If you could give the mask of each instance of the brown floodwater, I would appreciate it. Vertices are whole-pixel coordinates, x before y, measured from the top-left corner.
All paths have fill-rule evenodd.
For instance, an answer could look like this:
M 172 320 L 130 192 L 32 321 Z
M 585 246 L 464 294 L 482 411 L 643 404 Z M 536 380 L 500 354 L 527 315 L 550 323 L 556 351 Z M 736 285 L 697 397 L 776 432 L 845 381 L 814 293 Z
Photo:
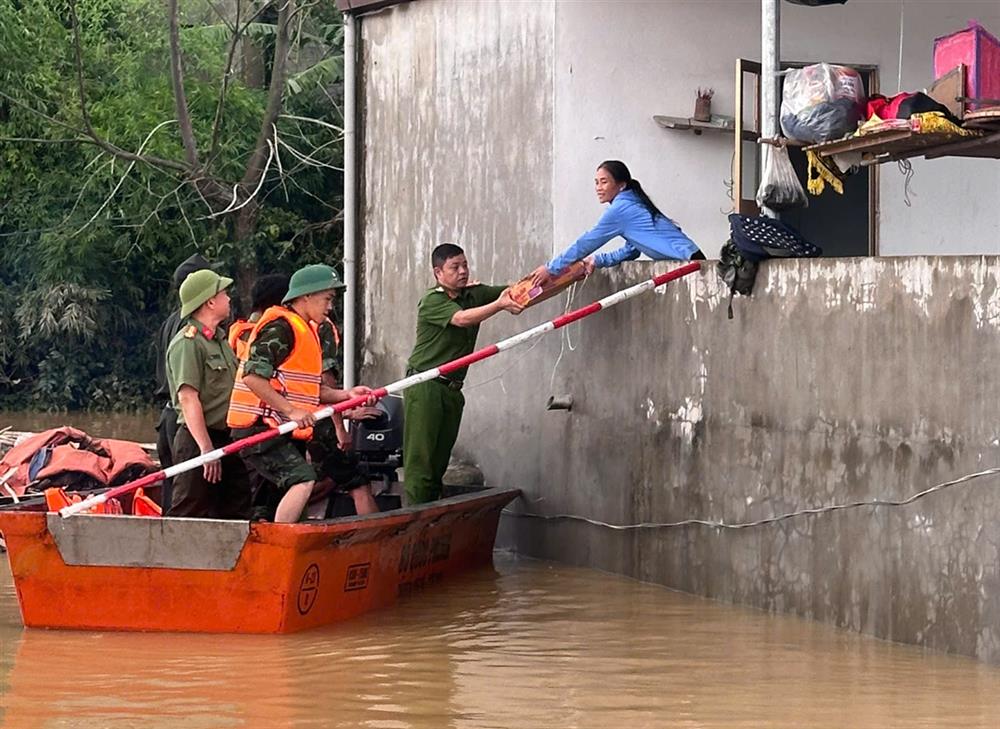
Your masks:
M 0 725 L 13 728 L 64 727 L 103 729 L 123 727 L 363 727 L 376 729 L 526 727 L 839 727 L 997 727 L 1000 719 L 1000 670 L 974 661 L 884 642 L 808 621 L 727 606 L 594 571 L 496 555 L 496 569 L 480 571 L 405 598 L 393 607 L 332 627 L 289 636 L 178 635 L 44 631 L 22 629 L 8 567 L 0 567 Z
M 348 727 L 391 729 L 522 727 L 786 727 L 791 728 L 1000 727 L 1000 670 L 971 660 L 893 644 L 803 620 L 723 605 L 602 573 L 497 555 L 496 569 L 477 572 L 406 598 L 393 607 L 340 625 L 290 636 L 222 636 L 68 632 L 22 629 L 7 561 L 0 556 L 0 727 L 81 727 L 85 728 Z M 0 427 L 34 431 L 69 424 L 95 436 L 154 441 L 156 412 L 132 414 L 0 413 Z
M 51 428 L 70 426 L 84 431 L 93 437 L 115 438 L 147 443 L 156 442 L 156 426 L 159 416 L 159 411 L 148 410 L 139 412 L 118 413 L 82 412 L 52 413 L 28 411 L 0 412 L 0 431 L 8 427 L 14 431 L 38 432 Z

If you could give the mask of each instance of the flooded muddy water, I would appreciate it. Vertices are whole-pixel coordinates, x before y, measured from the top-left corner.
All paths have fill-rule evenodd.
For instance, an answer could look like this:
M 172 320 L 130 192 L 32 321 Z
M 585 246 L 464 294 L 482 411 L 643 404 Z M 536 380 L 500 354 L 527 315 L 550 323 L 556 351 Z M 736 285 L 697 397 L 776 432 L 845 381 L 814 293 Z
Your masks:
M 524 727 L 857 727 L 996 727 L 1000 716 L 1000 670 L 970 660 L 884 642 L 803 620 L 727 606 L 594 571 L 496 555 L 496 569 L 480 571 L 405 598 L 394 607 L 332 627 L 289 636 L 188 635 L 67 632 L 22 629 L 6 560 L 0 568 L 0 725 L 7 727 L 84 727 L 90 729 L 126 727 L 365 727 L 381 729 Z
M 83 412 L 54 413 L 27 411 L 0 412 L 0 430 L 9 427 L 12 431 L 31 432 L 39 432 L 47 429 L 68 426 L 82 430 L 92 436 L 130 440 L 145 443 L 156 442 L 156 426 L 159 416 L 159 411 L 149 410 L 140 412 L 118 413 Z

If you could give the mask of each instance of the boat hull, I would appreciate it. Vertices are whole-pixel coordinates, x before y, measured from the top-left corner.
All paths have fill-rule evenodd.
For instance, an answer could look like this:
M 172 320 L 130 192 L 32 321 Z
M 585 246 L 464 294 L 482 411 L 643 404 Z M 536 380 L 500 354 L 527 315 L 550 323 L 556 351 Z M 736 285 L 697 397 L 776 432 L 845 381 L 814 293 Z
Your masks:
M 24 626 L 62 629 L 234 633 L 290 633 L 333 623 L 391 604 L 399 597 L 468 569 L 490 564 L 500 511 L 520 493 L 513 489 L 488 489 L 412 508 L 310 524 L 245 523 L 194 519 L 79 515 L 68 519 L 38 511 L 0 511 L 0 529 L 5 539 Z

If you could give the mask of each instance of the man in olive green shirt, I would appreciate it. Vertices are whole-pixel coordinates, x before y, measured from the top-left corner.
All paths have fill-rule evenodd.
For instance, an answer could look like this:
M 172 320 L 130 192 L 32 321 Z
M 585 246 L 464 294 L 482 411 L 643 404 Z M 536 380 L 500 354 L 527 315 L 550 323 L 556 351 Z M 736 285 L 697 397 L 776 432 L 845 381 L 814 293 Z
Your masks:
M 166 357 L 168 386 L 179 425 L 173 444 L 174 462 L 189 460 L 231 442 L 226 420 L 237 367 L 237 362 L 226 333 L 220 326 L 230 315 L 230 299 L 226 290 L 234 281 L 209 270 L 202 270 L 187 275 L 180 288 L 182 326 L 168 346 Z M 250 515 L 251 491 L 246 469 L 239 455 L 232 455 L 175 476 L 172 501 L 167 516 L 230 519 L 248 519 Z
M 474 352 L 480 323 L 501 311 L 518 314 L 524 309 L 510 298 L 508 287 L 469 283 L 469 267 L 462 248 L 452 244 L 442 244 L 432 252 L 432 267 L 438 286 L 426 292 L 418 304 L 416 340 L 407 364 L 407 375 L 433 368 Z M 465 401 L 461 391 L 467 369 L 460 369 L 445 376 L 410 387 L 404 394 L 404 411 L 405 415 L 403 457 L 406 493 L 410 503 L 422 503 L 441 498 L 442 480 L 458 435 Z

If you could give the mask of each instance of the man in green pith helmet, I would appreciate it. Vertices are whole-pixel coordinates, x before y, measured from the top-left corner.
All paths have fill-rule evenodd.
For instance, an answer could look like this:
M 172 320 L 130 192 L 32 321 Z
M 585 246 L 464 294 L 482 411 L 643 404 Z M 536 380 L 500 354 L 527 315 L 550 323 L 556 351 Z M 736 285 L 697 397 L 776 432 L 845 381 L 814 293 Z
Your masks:
M 178 427 L 177 414 L 173 406 L 166 373 L 166 353 L 170 343 L 181 328 L 182 320 L 179 310 L 174 310 L 161 325 L 154 340 L 156 389 L 154 395 L 157 406 L 161 408 L 159 420 L 156 426 L 157 434 L 156 450 L 160 465 L 164 468 L 174 465 L 172 446 Z M 180 264 L 173 273 L 173 283 L 177 290 L 189 274 L 199 270 L 214 268 L 201 254 L 193 254 Z M 165 512 L 169 510 L 172 498 L 172 479 L 165 479 L 161 486 L 161 502 Z
M 173 444 L 174 462 L 185 461 L 231 443 L 226 417 L 238 364 L 221 325 L 230 316 L 230 298 L 227 291 L 233 280 L 206 269 L 189 274 L 179 288 L 181 328 L 171 341 L 166 356 L 168 386 L 174 408 L 178 414 L 178 428 Z M 248 519 L 250 515 L 251 493 L 246 469 L 238 455 L 231 455 L 178 475 L 174 478 L 173 497 L 167 516 L 231 519 Z
M 457 245 L 441 244 L 432 251 L 433 272 L 438 285 L 426 292 L 418 304 L 416 340 L 407 364 L 407 376 L 433 368 L 474 352 L 480 323 L 503 310 L 518 315 L 524 308 L 512 300 L 507 286 L 492 286 L 469 281 L 469 266 L 463 250 Z M 442 480 L 458 435 L 465 401 L 462 392 L 466 368 L 427 382 L 412 386 L 404 392 L 404 436 L 403 459 L 405 492 L 410 503 L 422 503 L 441 498 Z
M 304 267 L 293 274 L 281 306 L 270 307 L 262 314 L 250 336 L 245 360 L 239 366 L 226 420 L 237 439 L 295 420 L 299 427 L 291 433 L 275 437 L 244 449 L 241 453 L 245 463 L 263 479 L 275 485 L 281 494 L 274 517 L 275 522 L 297 522 L 301 517 L 318 479 L 317 464 L 306 459 L 307 448 L 314 439 L 327 440 L 335 436 L 329 420 L 316 421 L 313 413 L 322 406 L 369 394 L 370 388 L 359 386 L 347 391 L 331 387 L 323 382 L 324 350 L 317 326 L 326 319 L 337 291 L 344 286 L 336 272 L 327 265 L 315 264 Z M 358 515 L 378 511 L 368 483 L 348 485 Z

